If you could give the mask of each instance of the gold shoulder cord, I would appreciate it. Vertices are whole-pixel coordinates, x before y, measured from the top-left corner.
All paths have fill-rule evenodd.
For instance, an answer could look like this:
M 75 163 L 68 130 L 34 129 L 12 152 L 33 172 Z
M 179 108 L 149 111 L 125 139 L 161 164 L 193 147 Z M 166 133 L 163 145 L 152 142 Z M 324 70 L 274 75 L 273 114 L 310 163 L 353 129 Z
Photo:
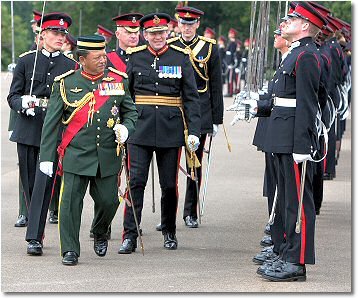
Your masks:
M 64 82 L 64 79 L 61 79 L 60 84 L 60 90 L 61 96 L 65 104 L 66 105 L 70 107 L 76 108 L 72 113 L 69 118 L 65 121 L 66 120 L 62 120 L 63 125 L 67 125 L 72 119 L 78 111 L 90 101 L 94 99 L 94 95 L 93 92 L 88 92 L 82 99 L 75 103 L 70 103 L 67 98 L 66 93 Z

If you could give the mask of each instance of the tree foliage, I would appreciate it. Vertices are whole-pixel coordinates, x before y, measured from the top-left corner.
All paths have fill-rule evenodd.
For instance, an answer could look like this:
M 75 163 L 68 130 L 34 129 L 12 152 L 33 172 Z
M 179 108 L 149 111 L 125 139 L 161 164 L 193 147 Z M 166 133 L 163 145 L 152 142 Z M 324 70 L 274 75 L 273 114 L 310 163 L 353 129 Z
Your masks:
M 46 1 L 45 13 L 59 11 L 68 13 L 73 18 L 73 23 L 70 28 L 70 32 L 75 36 L 93 34 L 97 29 L 97 25 L 100 24 L 109 29 L 115 32 L 115 24 L 111 19 L 121 13 L 138 12 L 145 14 L 153 12 L 164 12 L 174 16 L 176 6 L 179 1 Z M 201 18 L 201 23 L 198 33 L 202 34 L 206 27 L 211 27 L 216 31 L 217 36 L 222 35 L 227 36 L 228 29 L 235 28 L 239 33 L 239 39 L 244 40 L 249 36 L 250 23 L 251 1 L 180 1 L 184 4 L 195 7 L 204 11 L 205 15 Z M 34 37 L 31 29 L 30 22 L 33 16 L 32 11 L 34 9 L 42 11 L 43 1 L 14 1 L 15 45 L 16 61 L 19 54 L 28 50 L 33 42 Z M 2 66 L 2 70 L 6 70 L 7 66 L 11 61 L 11 32 L 10 1 L 2 1 L 1 10 L 2 42 L 1 47 L 2 53 L 1 58 Z M 351 23 L 351 11 L 352 5 L 350 1 L 320 1 L 320 3 L 330 9 L 335 16 Z M 277 9 L 279 1 L 271 1 L 270 29 L 273 31 L 276 26 L 276 19 Z M 111 40 L 110 47 L 115 48 L 115 39 Z M 286 1 L 280 1 L 282 9 L 283 7 Z M 272 44 L 272 37 L 270 37 L 269 44 Z

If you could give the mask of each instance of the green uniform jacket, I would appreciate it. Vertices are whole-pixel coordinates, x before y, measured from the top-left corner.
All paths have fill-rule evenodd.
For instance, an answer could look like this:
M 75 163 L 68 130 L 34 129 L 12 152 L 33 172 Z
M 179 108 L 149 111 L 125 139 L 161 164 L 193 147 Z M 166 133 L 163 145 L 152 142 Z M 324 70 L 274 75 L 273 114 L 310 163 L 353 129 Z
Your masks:
M 115 132 L 112 130 L 115 123 L 120 121 L 128 130 L 129 136 L 134 132 L 138 114 L 134 103 L 128 90 L 128 80 L 123 77 L 125 95 L 111 95 L 99 110 L 95 108 L 92 125 L 84 125 L 70 143 L 67 148 L 63 160 L 63 171 L 79 175 L 88 176 L 96 176 L 99 167 L 101 178 L 119 173 L 121 163 L 121 157 L 117 157 L 116 152 Z M 55 161 L 56 145 L 56 141 L 57 135 L 62 119 L 67 120 L 75 108 L 65 104 L 60 93 L 60 82 L 55 80 L 42 132 L 40 151 L 40 162 L 47 161 Z M 98 88 L 98 84 L 115 83 L 116 81 L 107 82 L 110 77 L 109 70 L 105 70 L 104 76 L 96 81 L 92 81 L 85 78 L 81 75 L 81 69 L 68 75 L 63 78 L 68 102 L 73 103 L 82 99 L 85 94 Z

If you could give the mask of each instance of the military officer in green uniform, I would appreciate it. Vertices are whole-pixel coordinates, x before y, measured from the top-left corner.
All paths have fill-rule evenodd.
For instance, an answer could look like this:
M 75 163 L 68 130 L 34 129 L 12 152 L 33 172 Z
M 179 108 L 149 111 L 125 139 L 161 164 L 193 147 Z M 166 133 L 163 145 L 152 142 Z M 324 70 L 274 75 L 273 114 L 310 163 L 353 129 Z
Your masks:
M 101 36 L 84 36 L 77 39 L 77 55 L 82 66 L 81 70 L 71 71 L 57 77 L 54 83 L 49 106 L 42 132 L 40 152 L 40 170 L 50 176 L 54 175 L 53 163 L 56 151 L 56 133 L 59 129 L 61 120 L 65 126 L 63 138 L 61 143 L 57 150 L 59 154 L 59 172 L 63 174 L 60 197 L 59 214 L 60 251 L 63 258 L 61 262 L 65 265 L 77 265 L 80 253 L 79 234 L 83 201 L 88 184 L 90 184 L 89 192 L 95 203 L 95 216 L 93 228 L 94 238 L 94 251 L 99 256 L 105 256 L 108 247 L 107 232 L 119 205 L 117 194 L 117 176 L 120 169 L 122 160 L 118 145 L 125 142 L 134 131 L 137 118 L 137 111 L 128 91 L 128 84 L 127 75 L 113 68 L 106 69 L 107 59 L 105 49 L 105 39 Z

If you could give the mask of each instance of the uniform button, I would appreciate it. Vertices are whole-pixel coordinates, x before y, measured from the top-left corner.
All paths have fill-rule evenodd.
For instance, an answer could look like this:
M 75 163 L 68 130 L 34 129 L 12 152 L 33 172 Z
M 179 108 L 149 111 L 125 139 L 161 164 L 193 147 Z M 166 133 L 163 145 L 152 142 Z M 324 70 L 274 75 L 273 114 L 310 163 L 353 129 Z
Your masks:
M 158 106 L 155 106 L 156 109 L 158 109 Z
M 52 60 L 51 62 L 50 60 L 50 64 L 53 64 Z
M 44 108 L 41 110 L 46 111 L 46 109 Z
M 100 113 L 99 109 L 96 113 Z
M 96 83 L 92 81 L 92 84 L 94 84 Z
M 100 127 L 97 127 L 97 130 L 100 130 Z
M 97 135 L 97 138 L 101 137 L 99 136 L 101 135 Z
M 97 146 L 99 146 L 99 143 L 97 143 Z
M 139 72 L 138 75 L 141 75 L 141 72 Z
M 47 74 L 50 75 L 50 73 Z
M 49 85 L 46 86 L 49 87 Z
M 100 122 L 100 119 L 98 117 L 97 121 Z
M 156 96 L 158 96 L 158 93 L 156 93 Z
M 96 91 L 96 89 L 93 89 L 93 91 Z
M 286 71 L 283 71 L 283 74 L 286 74 Z
M 155 82 L 156 85 L 158 85 L 158 82 Z

